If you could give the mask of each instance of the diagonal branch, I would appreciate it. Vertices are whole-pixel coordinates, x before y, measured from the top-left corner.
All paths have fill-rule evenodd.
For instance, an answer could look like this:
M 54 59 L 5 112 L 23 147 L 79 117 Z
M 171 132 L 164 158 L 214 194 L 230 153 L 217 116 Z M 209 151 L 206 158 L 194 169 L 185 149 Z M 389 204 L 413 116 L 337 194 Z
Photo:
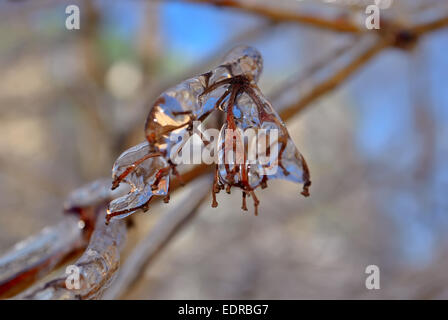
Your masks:
M 81 253 L 85 246 L 83 236 L 81 230 L 78 226 L 78 219 L 72 216 L 66 216 L 60 223 L 54 226 L 45 228 L 38 234 L 16 244 L 13 249 L 0 258 L 0 298 L 8 298 L 13 296 L 53 269 L 56 266 L 65 262 L 77 252 Z
M 89 244 L 84 253 L 80 258 L 73 266 L 79 273 L 79 288 L 70 289 L 66 287 L 67 280 L 71 282 L 70 276 L 74 273 L 65 274 L 58 278 L 32 288 L 19 295 L 18 299 L 70 300 L 79 299 L 96 299 L 100 298 L 105 288 L 107 288 L 119 267 L 120 261 L 120 253 L 126 238 L 126 226 L 124 220 L 114 221 L 108 225 L 104 224 L 105 214 L 105 208 L 98 217 L 97 227 L 92 236 Z
M 415 26 L 411 30 L 418 35 L 423 35 L 423 34 L 439 30 L 448 26 L 448 16 L 446 16 L 441 18 L 427 23 L 423 23 Z
M 359 33 L 362 31 L 358 26 L 349 21 L 342 19 L 328 19 L 307 14 L 303 14 L 292 11 L 288 11 L 275 8 L 269 8 L 265 6 L 260 6 L 253 3 L 246 3 L 241 1 L 227 0 L 220 1 L 206 0 L 187 0 L 191 2 L 206 3 L 216 5 L 222 7 L 234 8 L 244 12 L 255 14 L 262 16 L 276 22 L 294 22 L 336 32 Z
M 351 62 L 341 69 L 312 88 L 312 90 L 300 98 L 297 102 L 282 110 L 280 115 L 284 121 L 288 120 L 311 104 L 313 102 L 325 94 L 335 89 L 362 67 L 386 48 L 391 45 L 392 41 L 390 40 L 379 40 L 372 46 L 368 48 L 359 55 L 354 58 Z
M 269 98 L 273 101 L 279 101 L 285 94 L 285 92 L 296 91 L 292 89 L 298 86 L 299 84 L 300 88 L 297 92 L 297 96 L 318 82 L 316 78 L 323 73 L 327 74 L 327 69 L 331 69 L 331 67 L 340 61 L 338 60 L 348 54 L 360 43 L 360 37 L 354 37 L 354 39 L 348 43 L 328 53 L 323 57 L 312 63 L 297 75 L 295 75 L 289 80 L 283 82 L 269 94 Z

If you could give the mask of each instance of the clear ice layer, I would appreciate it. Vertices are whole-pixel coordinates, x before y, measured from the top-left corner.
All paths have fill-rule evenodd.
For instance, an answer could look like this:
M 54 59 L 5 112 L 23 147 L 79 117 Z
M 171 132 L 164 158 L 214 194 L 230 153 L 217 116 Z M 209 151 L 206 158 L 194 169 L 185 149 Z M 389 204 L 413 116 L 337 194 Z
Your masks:
M 304 184 L 303 195 L 308 195 L 309 175 L 305 160 L 294 145 L 283 122 L 256 85 L 263 68 L 263 61 L 261 55 L 256 49 L 245 46 L 233 48 L 224 58 L 222 64 L 209 72 L 186 80 L 162 93 L 151 107 L 145 126 L 146 141 L 125 151 L 116 161 L 113 168 L 113 187 L 116 188 L 122 181 L 132 188 L 128 194 L 112 201 L 109 206 L 108 219 L 115 217 L 123 218 L 139 209 L 146 210 L 153 196 L 169 196 L 170 173 L 176 173 L 175 166 L 168 160 L 175 145 L 177 152 L 181 147 L 177 138 L 189 136 L 194 121 L 201 122 L 214 111 L 220 110 L 226 113 L 226 122 L 222 125 L 218 141 L 218 156 L 219 160 L 216 185 L 220 188 L 235 186 L 251 193 L 255 200 L 254 189 L 265 184 L 268 179 L 284 179 Z M 224 155 L 233 150 L 233 142 L 226 139 L 225 130 L 230 127 L 237 129 L 241 136 L 248 128 L 262 133 L 264 128 L 271 144 L 277 142 L 278 147 L 277 152 L 270 153 L 269 161 L 261 163 L 246 161 L 247 155 L 243 154 L 243 162 L 236 164 L 223 164 Z M 278 132 L 276 141 L 271 138 L 272 129 Z M 186 143 L 188 139 L 183 139 L 181 143 Z

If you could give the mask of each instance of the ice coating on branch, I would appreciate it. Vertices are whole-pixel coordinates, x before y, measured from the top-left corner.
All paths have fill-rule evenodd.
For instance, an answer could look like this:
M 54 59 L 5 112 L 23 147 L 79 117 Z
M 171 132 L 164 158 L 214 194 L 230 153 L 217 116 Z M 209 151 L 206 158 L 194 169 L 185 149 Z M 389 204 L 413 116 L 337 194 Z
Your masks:
M 68 257 L 72 251 L 83 247 L 84 242 L 82 231 L 79 227 L 78 220 L 75 216 L 65 216 L 63 220 L 55 225 L 44 228 L 41 232 L 26 239 L 18 243 L 12 248 L 0 257 L 0 295 L 5 298 L 16 289 L 42 277 L 48 273 L 59 263 Z
M 263 60 L 261 55 L 259 51 L 252 47 L 246 46 L 237 46 L 228 52 L 226 56 L 224 57 L 222 65 L 226 65 L 230 66 L 232 76 L 245 75 L 248 79 L 257 83 L 263 69 Z
M 254 164 L 249 164 L 247 157 L 248 150 L 236 148 L 236 143 L 239 143 L 241 147 L 245 141 L 244 132 L 240 127 L 230 133 L 228 124 L 224 124 L 220 131 L 218 142 L 218 179 L 219 177 L 218 183 L 222 189 L 226 185 L 237 186 L 248 190 L 257 188 L 261 184 L 262 180 L 259 170 L 258 165 Z M 232 142 L 233 139 L 236 142 Z
M 229 193 L 232 185 L 243 190 L 243 209 L 246 209 L 245 199 L 247 195 L 253 197 L 255 209 L 259 202 L 253 191 L 260 186 L 265 188 L 267 180 L 280 178 L 304 184 L 302 195 L 307 196 L 310 183 L 308 169 L 305 161 L 293 143 L 284 124 L 257 86 L 257 82 L 263 69 L 263 59 L 256 49 L 245 46 L 239 46 L 230 51 L 219 66 L 209 72 L 186 80 L 162 93 L 153 104 L 146 119 L 145 130 L 146 142 L 138 145 L 124 152 L 116 161 L 113 170 L 113 189 L 123 181 L 132 187 L 130 193 L 111 202 L 109 208 L 107 218 L 126 216 L 141 208 L 145 211 L 154 195 L 169 196 L 169 183 L 170 173 L 177 175 L 176 165 L 171 162 L 189 139 L 184 138 L 192 135 L 194 121 L 202 122 L 213 112 L 219 110 L 225 113 L 225 121 L 218 137 L 218 163 L 213 190 L 213 207 L 217 206 L 215 194 L 225 187 Z M 251 148 L 258 149 L 258 139 L 244 137 L 248 129 L 255 131 L 255 136 L 269 141 L 269 147 L 265 148 L 268 161 L 261 162 L 247 157 L 246 152 L 235 152 L 234 139 L 252 144 Z M 241 158 L 239 163 L 226 162 L 226 155 L 233 153 Z M 228 137 L 226 133 L 228 129 L 234 130 L 236 137 Z M 273 149 L 274 144 L 279 149 Z
M 108 225 L 101 223 L 105 218 L 104 212 L 98 216 L 95 230 L 92 235 L 88 246 L 81 257 L 75 262 L 67 267 L 59 276 L 44 283 L 38 283 L 14 298 L 16 299 L 35 300 L 61 300 L 100 299 L 106 288 L 108 288 L 120 266 L 121 252 L 125 244 L 126 238 L 126 224 L 122 221 L 116 221 Z M 79 272 L 79 287 L 75 286 L 74 278 L 75 272 Z
M 291 139 L 284 123 L 257 86 L 253 85 L 251 89 L 251 95 L 245 92 L 240 94 L 233 107 L 233 121 L 236 126 L 234 137 L 248 146 L 239 156 L 235 146 L 230 139 L 230 134 L 226 137 L 225 132 L 228 128 L 228 123 L 222 127 L 218 144 L 219 167 L 218 165 L 219 181 L 222 185 L 235 185 L 247 190 L 255 189 L 270 179 L 283 179 L 304 184 L 303 195 L 308 195 L 308 188 L 310 184 L 307 164 Z M 250 151 L 257 156 L 266 156 L 268 161 L 261 163 L 257 161 L 250 161 L 248 155 Z M 225 158 L 226 151 L 235 153 L 235 165 L 229 165 Z M 266 141 L 270 151 L 266 152 L 263 146 Z M 257 132 L 250 136 L 249 132 Z M 243 174 L 247 174 L 247 179 L 244 178 Z M 271 134 L 275 129 L 276 135 Z
M 164 196 L 168 194 L 169 182 L 169 175 L 165 174 L 170 167 L 167 161 L 164 157 L 156 155 L 150 153 L 150 144 L 146 141 L 123 152 L 116 161 L 113 168 L 113 174 L 114 182 L 121 175 L 129 171 L 122 181 L 128 184 L 131 188 L 129 193 L 112 201 L 109 205 L 107 219 L 109 220 L 115 216 L 120 215 L 124 217 L 141 208 L 146 210 L 146 206 L 154 195 Z
M 169 138 L 172 133 L 182 136 L 184 131 L 188 130 L 188 124 L 195 120 L 201 121 L 214 110 L 221 97 L 225 94 L 231 84 L 229 83 L 217 86 L 220 81 L 228 81 L 230 78 L 243 75 L 255 83 L 258 79 L 262 71 L 263 63 L 261 55 L 255 48 L 244 46 L 238 46 L 230 51 L 225 57 L 222 64 L 209 72 L 193 78 L 186 80 L 162 93 L 153 105 L 148 115 L 145 127 L 146 138 L 155 147 L 154 150 L 170 150 L 173 144 Z
M 119 195 L 121 190 L 114 191 L 110 188 L 112 181 L 110 178 L 106 178 L 102 179 L 99 179 L 89 183 L 77 189 L 70 194 L 64 203 L 64 211 L 75 211 L 81 208 L 91 207 L 107 201 Z
M 130 193 L 111 202 L 108 211 L 108 219 L 117 216 L 123 217 L 130 214 L 140 208 L 145 208 L 154 195 L 167 195 L 169 187 L 169 168 L 168 157 L 173 146 L 178 145 L 178 141 L 171 138 L 175 135 L 179 137 L 185 136 L 189 132 L 191 123 L 196 120 L 202 121 L 213 111 L 217 109 L 226 99 L 225 95 L 231 83 L 227 81 L 233 77 L 243 75 L 252 81 L 257 81 L 262 70 L 262 57 L 256 49 L 244 45 L 233 49 L 226 56 L 221 65 L 207 73 L 186 80 L 162 93 L 154 103 L 148 115 L 145 127 L 146 142 L 131 148 L 123 153 L 116 161 L 113 168 L 113 188 L 117 187 L 121 181 L 131 185 Z M 157 157 L 145 158 L 155 154 L 159 155 Z

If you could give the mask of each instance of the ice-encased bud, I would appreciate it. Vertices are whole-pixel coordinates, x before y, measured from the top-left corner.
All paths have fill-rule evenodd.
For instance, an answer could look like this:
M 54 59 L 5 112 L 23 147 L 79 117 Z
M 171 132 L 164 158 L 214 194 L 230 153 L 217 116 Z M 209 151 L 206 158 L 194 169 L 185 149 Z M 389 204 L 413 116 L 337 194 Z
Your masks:
M 145 133 L 147 141 L 159 150 L 166 150 L 168 153 L 173 144 L 170 140 L 170 134 L 175 131 L 181 136 L 191 121 L 201 119 L 207 115 L 215 109 L 217 100 L 224 95 L 230 84 L 225 84 L 208 91 L 206 90 L 215 84 L 235 76 L 244 75 L 256 84 L 262 71 L 263 63 L 261 55 L 256 49 L 248 46 L 238 46 L 231 50 L 225 57 L 221 65 L 208 72 L 193 78 L 188 79 L 173 87 L 168 89 L 158 97 L 150 109 L 145 126 Z
M 112 201 L 109 205 L 108 216 L 121 215 L 120 219 L 124 217 L 126 213 L 131 213 L 145 206 L 151 199 L 154 195 L 163 196 L 168 194 L 169 182 L 169 176 L 160 174 L 169 167 L 168 161 L 163 156 L 151 156 L 150 147 L 149 143 L 145 141 L 125 151 L 119 156 L 114 165 L 112 174 L 114 181 L 126 172 L 126 175 L 122 181 L 128 184 L 131 188 L 130 192 L 126 195 Z
M 112 178 L 115 180 L 137 161 L 145 156 L 149 153 L 149 145 L 146 141 L 128 149 L 121 154 L 117 159 L 114 164 L 112 171 Z
M 228 52 L 225 56 L 223 60 L 223 64 L 229 64 L 232 70 L 233 76 L 240 75 L 245 75 L 249 78 L 255 82 L 257 82 L 262 72 L 263 66 L 263 60 L 261 55 L 259 51 L 253 47 L 247 46 L 237 46 Z
M 247 144 L 252 142 L 250 138 L 254 138 L 252 135 L 248 134 L 240 127 L 238 127 L 234 130 L 229 129 L 227 124 L 224 124 L 221 129 L 219 134 L 217 150 L 218 154 L 218 175 L 221 183 L 231 185 L 235 185 L 246 186 L 255 189 L 261 182 L 262 178 L 259 174 L 258 166 L 251 162 L 251 160 L 256 158 L 248 155 Z M 251 154 L 255 156 L 255 152 Z
M 293 143 L 283 122 L 257 86 L 263 67 L 263 60 L 258 50 L 248 46 L 239 46 L 232 49 L 224 58 L 221 64 L 208 72 L 186 80 L 164 91 L 151 106 L 145 126 L 146 142 L 130 149 L 120 156 L 116 162 L 113 171 L 115 188 L 121 182 L 129 184 L 132 189 L 128 195 L 112 201 L 109 207 L 108 218 L 118 216 L 122 217 L 140 208 L 146 209 L 151 198 L 155 195 L 169 195 L 169 174 L 175 167 L 169 160 L 172 151 L 179 152 L 179 139 L 193 132 L 194 121 L 204 121 L 215 109 L 227 112 L 227 121 L 221 129 L 219 140 L 218 158 L 222 161 L 218 166 L 216 186 L 220 188 L 235 186 L 242 188 L 245 196 L 249 194 L 254 200 L 255 207 L 259 202 L 253 192 L 258 186 L 265 187 L 268 179 L 285 179 L 304 184 L 304 195 L 308 195 L 309 173 L 305 161 Z M 259 132 L 265 129 L 274 130 L 279 134 L 266 133 L 270 141 L 278 140 L 279 149 L 269 148 L 269 159 L 262 163 L 246 157 L 245 151 L 236 154 L 241 161 L 230 164 L 224 163 L 225 155 L 234 152 L 233 141 L 223 133 L 227 127 L 239 129 L 238 138 L 251 129 Z
M 258 104 L 245 92 L 240 94 L 236 101 L 233 112 L 234 118 L 233 120 L 236 126 L 235 139 L 227 137 L 225 132 L 229 127 L 225 123 L 221 129 L 218 144 L 218 157 L 220 162 L 218 166 L 218 175 L 221 183 L 238 186 L 244 181 L 243 185 L 255 189 L 262 184 L 264 175 L 268 180 L 275 179 L 281 179 L 304 184 L 304 193 L 308 193 L 307 188 L 310 184 L 307 164 L 290 137 L 285 125 L 270 103 L 258 88 L 253 88 Z M 226 154 L 236 154 L 235 161 L 244 157 L 240 154 L 245 152 L 243 164 L 229 164 L 226 158 Z M 236 147 L 238 141 L 247 141 L 248 150 Z M 257 135 L 248 135 L 249 131 L 255 129 Z M 269 157 L 265 152 L 269 140 Z M 250 158 L 257 158 L 256 163 L 251 163 Z M 244 171 L 247 177 L 242 176 Z M 235 170 L 236 165 L 239 169 Z

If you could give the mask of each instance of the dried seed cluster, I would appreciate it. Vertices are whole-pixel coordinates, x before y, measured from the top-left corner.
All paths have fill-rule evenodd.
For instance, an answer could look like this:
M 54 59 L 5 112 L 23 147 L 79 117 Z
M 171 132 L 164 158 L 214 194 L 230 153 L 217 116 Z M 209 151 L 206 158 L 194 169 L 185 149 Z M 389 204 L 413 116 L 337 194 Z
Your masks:
M 212 112 L 225 112 L 224 122 L 221 128 L 218 141 L 218 157 L 220 161 L 216 163 L 212 207 L 217 207 L 216 193 L 225 188 L 229 194 L 232 187 L 237 187 L 242 190 L 243 201 L 242 209 L 247 211 L 246 196 L 252 197 L 256 215 L 259 202 L 254 191 L 258 187 L 266 188 L 269 179 L 284 179 L 303 184 L 302 195 L 309 196 L 310 178 L 308 168 L 304 158 L 299 152 L 290 137 L 285 125 L 258 87 L 257 82 L 262 71 L 263 64 L 261 54 L 255 49 L 244 45 L 231 50 L 218 67 L 205 74 L 186 80 L 161 94 L 152 107 L 147 118 L 145 129 L 146 141 L 125 151 L 116 161 L 113 168 L 113 190 L 123 181 L 132 187 L 129 193 L 112 201 L 109 206 L 107 220 L 116 217 L 122 218 L 140 209 L 147 210 L 150 200 L 155 196 L 163 196 L 168 203 L 169 197 L 170 174 L 178 175 L 175 164 L 170 161 L 170 153 L 175 145 L 172 134 L 180 135 L 190 132 L 194 121 L 203 122 Z M 243 134 L 246 129 L 252 129 L 258 132 L 268 132 L 265 137 L 269 140 L 269 132 L 276 130 L 276 142 L 279 147 L 274 151 L 269 147 L 273 141 L 269 141 L 267 151 L 271 159 L 269 163 L 255 163 L 247 158 L 247 149 L 241 154 L 242 161 L 235 163 L 225 161 L 228 154 L 236 151 L 235 140 L 244 140 Z M 271 173 L 272 166 L 278 166 L 279 170 Z M 232 137 L 226 134 L 229 128 L 233 131 Z

